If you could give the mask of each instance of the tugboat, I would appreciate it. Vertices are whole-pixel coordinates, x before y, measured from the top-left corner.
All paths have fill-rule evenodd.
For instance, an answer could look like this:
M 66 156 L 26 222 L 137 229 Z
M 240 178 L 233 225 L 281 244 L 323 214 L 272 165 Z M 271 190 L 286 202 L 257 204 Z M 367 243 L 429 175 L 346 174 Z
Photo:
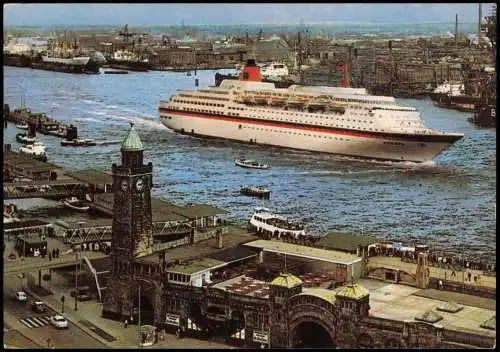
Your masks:
M 256 186 L 242 186 L 240 190 L 240 194 L 251 196 L 255 196 L 260 198 L 269 199 L 271 191 L 268 189 L 262 186 L 254 187 Z
M 264 169 L 268 169 L 269 167 L 268 165 L 260 163 L 256 161 L 249 159 L 236 159 L 235 161 L 235 165 L 245 168 Z
M 301 222 L 290 221 L 278 215 L 271 213 L 269 209 L 261 207 L 257 207 L 252 215 L 248 225 L 250 231 L 255 231 L 257 234 L 265 239 L 272 239 L 272 238 L 288 242 L 295 242 L 314 241 L 317 237 L 306 233 L 304 224 L 300 223 Z
M 36 141 L 32 144 L 26 145 L 24 145 L 19 148 L 19 152 L 26 154 L 32 155 L 35 159 L 45 162 L 48 160 L 45 150 L 45 148 L 44 144 L 40 141 Z
M 72 198 L 65 199 L 63 202 L 63 204 L 69 208 L 79 211 L 84 212 L 88 211 L 90 208 L 90 207 L 76 197 L 70 197 Z
M 28 132 L 26 133 L 20 133 L 16 134 L 16 140 L 18 143 L 25 144 L 34 144 L 36 141 L 36 132 L 35 125 L 33 124 L 28 124 Z
M 65 140 L 61 141 L 61 146 L 65 146 L 80 147 L 80 146 L 85 147 L 92 146 L 96 146 L 96 144 L 95 140 L 91 139 L 74 139 L 72 140 Z

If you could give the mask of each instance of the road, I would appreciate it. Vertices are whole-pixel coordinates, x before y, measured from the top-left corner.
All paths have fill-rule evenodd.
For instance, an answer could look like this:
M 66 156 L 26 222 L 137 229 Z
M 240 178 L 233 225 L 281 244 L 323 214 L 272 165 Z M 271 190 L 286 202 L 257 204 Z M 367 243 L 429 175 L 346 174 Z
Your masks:
M 30 309 L 30 303 L 33 297 L 28 297 L 28 303 L 17 302 L 14 297 L 14 293 L 19 289 L 20 279 L 15 280 L 15 277 L 4 277 L 4 322 L 11 326 L 10 334 L 15 335 L 15 330 L 28 339 L 41 346 L 47 347 L 47 340 L 50 339 L 54 348 L 106 348 L 106 346 L 98 341 L 76 326 L 70 323 L 68 329 L 59 330 L 46 323 L 47 319 L 45 317 L 53 315 L 57 313 L 50 309 L 45 313 L 36 313 Z M 21 343 L 22 339 L 17 337 L 16 342 Z M 16 346 L 19 347 L 32 347 L 31 344 L 26 346 Z M 69 303 L 67 303 L 68 308 L 69 310 Z

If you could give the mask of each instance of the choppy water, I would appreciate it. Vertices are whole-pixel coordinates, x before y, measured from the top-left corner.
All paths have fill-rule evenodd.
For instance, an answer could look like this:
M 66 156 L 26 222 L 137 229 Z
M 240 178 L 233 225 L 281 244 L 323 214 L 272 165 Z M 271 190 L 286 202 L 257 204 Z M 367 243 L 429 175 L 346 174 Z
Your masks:
M 239 195 L 239 187 L 243 184 L 264 184 L 272 189 L 271 199 L 265 205 L 285 216 L 306 222 L 311 231 L 319 234 L 334 230 L 357 233 L 370 233 L 411 244 L 419 242 L 453 251 L 465 244 L 465 252 L 472 257 L 494 258 L 496 250 L 496 130 L 475 128 L 467 120 L 470 114 L 434 107 L 430 100 L 398 99 L 400 103 L 418 108 L 428 126 L 440 129 L 465 133 L 465 137 L 433 162 L 424 164 L 365 161 L 342 157 L 259 146 L 251 146 L 225 141 L 206 140 L 174 134 L 161 125 L 157 112 L 159 100 L 166 99 L 178 89 L 193 89 L 195 77 L 181 73 L 153 72 L 122 75 L 74 75 L 22 68 L 4 67 L 4 101 L 14 107 L 19 106 L 22 89 L 26 101 L 33 111 L 46 113 L 53 118 L 70 122 L 78 126 L 79 135 L 103 141 L 120 141 L 128 129 L 128 121 L 134 121 L 146 147 L 145 158 L 154 164 L 154 196 L 161 197 L 178 204 L 207 203 L 222 207 L 230 211 L 229 219 L 244 225 L 254 207 L 262 204 L 260 200 Z M 77 149 L 61 147 L 59 138 L 39 135 L 46 145 L 50 161 L 71 169 L 96 168 L 109 171 L 113 162 L 120 162 L 119 144 Z M 234 159 L 241 156 L 253 158 L 271 165 L 269 170 L 249 170 L 234 166 Z M 201 87 L 213 84 L 215 71 L 197 72 Z M 16 146 L 15 138 L 16 128 L 10 124 L 4 132 L 6 141 Z M 55 214 L 37 208 L 36 214 L 43 217 Z M 32 202 L 22 201 L 23 207 Z M 47 201 L 32 203 L 46 205 Z

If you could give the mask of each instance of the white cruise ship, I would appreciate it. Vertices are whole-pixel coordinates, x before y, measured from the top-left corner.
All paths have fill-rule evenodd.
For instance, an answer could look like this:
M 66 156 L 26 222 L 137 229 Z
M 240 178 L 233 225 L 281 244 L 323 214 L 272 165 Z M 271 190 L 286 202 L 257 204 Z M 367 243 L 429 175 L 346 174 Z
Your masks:
M 403 161 L 422 162 L 430 161 L 457 141 L 463 138 L 463 134 L 442 132 L 428 128 L 423 123 L 416 108 L 397 105 L 394 97 L 388 97 L 368 95 L 365 89 L 330 87 L 310 87 L 294 85 L 286 89 L 275 88 L 274 84 L 262 82 L 259 68 L 253 64 L 248 64 L 240 75 L 240 80 L 224 80 L 219 87 L 211 87 L 194 91 L 184 91 L 180 90 L 167 101 L 161 101 L 159 108 L 161 122 L 167 127 L 179 133 L 199 136 L 214 137 L 252 143 L 366 158 Z

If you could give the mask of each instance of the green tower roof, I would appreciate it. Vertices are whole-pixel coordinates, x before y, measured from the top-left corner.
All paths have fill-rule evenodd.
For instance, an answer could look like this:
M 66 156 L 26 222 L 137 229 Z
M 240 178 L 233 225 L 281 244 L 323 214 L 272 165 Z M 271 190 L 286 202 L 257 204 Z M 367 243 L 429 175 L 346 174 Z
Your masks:
M 356 283 L 355 284 L 351 284 L 347 285 L 339 291 L 336 295 L 338 296 L 355 299 L 357 300 L 367 296 L 369 295 L 369 291 L 360 285 Z
M 134 123 L 130 123 L 131 127 L 128 134 L 123 143 L 121 149 L 123 151 L 140 151 L 144 150 L 144 148 L 140 138 L 137 132 L 134 127 Z
M 302 281 L 297 277 L 291 274 L 283 273 L 282 273 L 271 282 L 270 285 L 280 286 L 288 288 L 292 288 L 298 285 L 302 284 Z

